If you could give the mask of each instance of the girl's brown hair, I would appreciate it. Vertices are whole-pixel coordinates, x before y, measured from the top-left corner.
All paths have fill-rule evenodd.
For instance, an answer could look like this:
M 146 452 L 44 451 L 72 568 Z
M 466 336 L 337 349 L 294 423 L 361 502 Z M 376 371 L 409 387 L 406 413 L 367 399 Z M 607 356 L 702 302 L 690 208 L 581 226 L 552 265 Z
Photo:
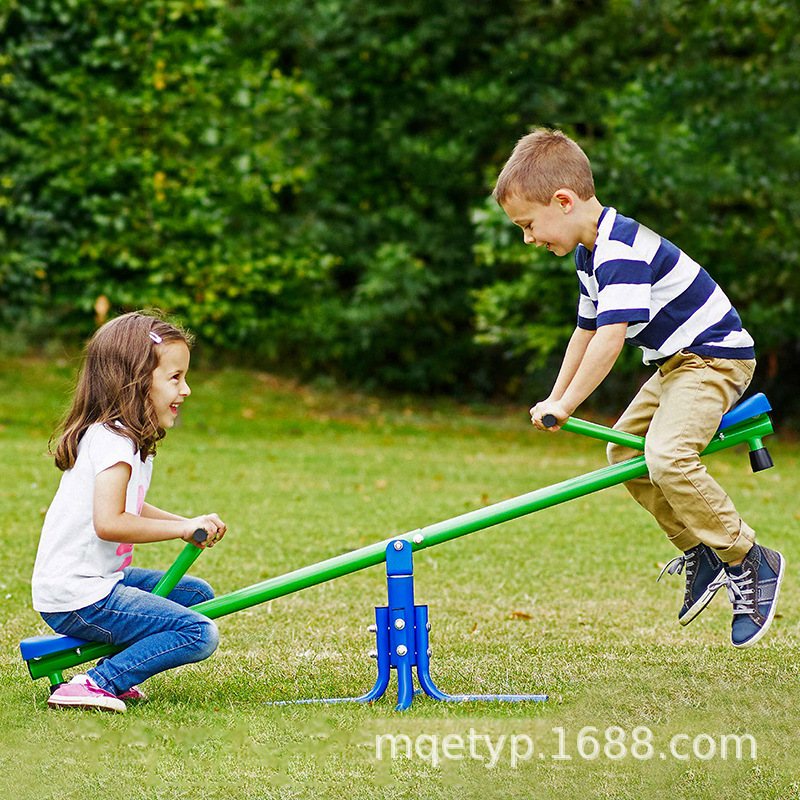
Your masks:
M 55 464 L 61 471 L 71 469 L 75 464 L 79 442 L 90 425 L 97 423 L 115 426 L 118 433 L 131 439 L 143 460 L 156 452 L 156 443 L 165 436 L 165 430 L 160 427 L 149 397 L 153 373 L 159 363 L 159 346 L 180 342 L 191 348 L 194 337 L 180 326 L 152 313 L 132 312 L 112 319 L 97 330 L 86 346 L 85 361 L 77 382 L 72 404 L 50 441 L 50 451 L 55 457 Z

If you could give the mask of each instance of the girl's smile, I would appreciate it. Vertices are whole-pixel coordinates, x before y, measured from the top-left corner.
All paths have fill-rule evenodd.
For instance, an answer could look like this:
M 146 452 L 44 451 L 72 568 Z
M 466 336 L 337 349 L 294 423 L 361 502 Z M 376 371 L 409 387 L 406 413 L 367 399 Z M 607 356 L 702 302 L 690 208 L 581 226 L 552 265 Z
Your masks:
M 157 417 L 159 426 L 165 429 L 172 427 L 175 423 L 180 406 L 191 393 L 185 377 L 189 367 L 189 348 L 182 342 L 157 345 L 160 356 L 159 363 L 153 373 L 149 397 Z

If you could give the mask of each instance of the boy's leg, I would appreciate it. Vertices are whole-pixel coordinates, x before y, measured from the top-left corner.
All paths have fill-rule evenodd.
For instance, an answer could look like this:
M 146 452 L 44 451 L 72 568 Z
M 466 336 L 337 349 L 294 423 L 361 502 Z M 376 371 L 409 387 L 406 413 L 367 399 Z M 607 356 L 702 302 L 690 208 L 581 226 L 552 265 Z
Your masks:
M 707 471 L 699 456 L 717 430 L 722 416 L 742 396 L 752 377 L 756 362 L 706 358 L 682 352 L 661 367 L 661 394 L 658 408 L 653 415 L 646 439 L 645 454 L 651 482 L 661 492 L 683 530 L 668 533 L 671 541 L 684 552 L 701 542 L 714 550 L 724 563 L 740 560 L 753 546 L 754 533 L 742 520 L 729 497 Z
M 648 432 L 652 419 L 659 406 L 662 393 L 662 375 L 660 371 L 656 371 L 641 388 L 613 427 L 617 430 L 645 437 Z M 687 533 L 685 526 L 677 516 L 659 488 L 652 483 L 648 474 L 644 476 L 627 482 L 623 485 L 638 503 L 649 512 L 671 540 L 677 537 L 686 537 Z M 614 443 L 609 443 L 607 447 L 607 459 L 612 465 L 640 455 L 643 452 Z M 698 540 L 688 545 L 687 550 L 700 542 Z
M 722 416 L 741 396 L 751 381 L 755 362 L 704 358 L 682 351 L 661 367 L 644 385 L 615 425 L 615 429 L 646 436 L 645 455 L 650 475 L 623 484 L 637 501 L 652 514 L 675 546 L 685 553 L 702 542 L 719 553 L 723 561 L 732 561 L 742 557 L 753 544 L 753 532 L 740 518 L 728 496 L 707 472 L 699 457 L 717 430 Z M 631 449 L 610 443 L 607 450 L 610 463 L 617 463 L 640 453 Z
M 697 537 L 676 512 L 662 490 L 649 475 L 624 484 L 632 496 L 653 515 L 668 537 L 684 554 L 668 564 L 669 572 L 679 572 L 685 568 L 685 591 L 683 604 L 678 614 L 679 622 L 684 625 L 692 621 L 708 604 L 720 587 L 719 581 L 724 575 L 723 565 L 715 551 Z M 662 402 L 669 407 L 676 403 L 675 380 L 670 384 L 666 380 L 676 367 L 682 364 L 689 354 L 678 354 L 650 378 L 631 403 L 615 426 L 619 430 L 657 438 L 657 430 L 650 431 L 651 423 Z M 638 451 L 611 444 L 608 448 L 609 462 L 614 463 L 638 455 Z M 710 432 L 702 435 L 710 440 L 720 423 L 712 413 L 708 419 Z M 725 401 L 726 407 L 718 413 L 719 418 L 747 387 L 745 383 L 731 401 Z M 676 398 L 679 412 L 685 398 Z M 668 395 L 665 399 L 665 384 Z
M 748 647 L 759 641 L 769 628 L 774 617 L 784 570 L 784 560 L 780 553 L 755 544 L 754 532 L 740 517 L 729 497 L 707 473 L 698 456 L 713 436 L 722 414 L 741 396 L 751 379 L 755 362 L 687 357 L 664 376 L 661 404 L 652 421 L 645 452 L 652 481 L 658 486 L 689 532 L 717 553 L 724 563 L 725 576 L 709 585 L 709 591 L 725 584 L 734 607 L 731 640 L 736 647 Z

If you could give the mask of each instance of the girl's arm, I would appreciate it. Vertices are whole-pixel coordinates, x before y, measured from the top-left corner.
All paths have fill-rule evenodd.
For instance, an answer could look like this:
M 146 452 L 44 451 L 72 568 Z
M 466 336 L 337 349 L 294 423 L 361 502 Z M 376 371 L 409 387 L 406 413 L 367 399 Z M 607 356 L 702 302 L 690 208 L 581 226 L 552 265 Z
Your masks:
M 141 516 L 147 518 L 161 520 L 186 521 L 188 518 L 168 512 L 144 502 L 141 514 Z
M 99 538 L 105 541 L 136 544 L 177 539 L 190 540 L 195 530 L 202 527 L 211 535 L 206 546 L 210 546 L 224 535 L 226 527 L 215 513 L 189 519 L 167 515 L 171 518 L 134 515 L 125 511 L 125 501 L 127 488 L 131 475 L 131 466 L 123 461 L 96 475 L 94 491 L 93 512 L 94 528 Z

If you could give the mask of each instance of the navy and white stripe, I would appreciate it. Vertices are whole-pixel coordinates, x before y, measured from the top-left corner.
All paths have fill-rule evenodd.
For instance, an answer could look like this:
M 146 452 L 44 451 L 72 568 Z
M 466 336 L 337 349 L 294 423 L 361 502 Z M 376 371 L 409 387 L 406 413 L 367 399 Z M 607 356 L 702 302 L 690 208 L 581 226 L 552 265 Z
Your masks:
M 579 245 L 574 256 L 580 284 L 577 326 L 589 330 L 608 324 L 627 322 L 626 341 L 642 349 L 644 362 L 648 364 L 671 356 L 683 349 L 703 356 L 736 359 L 755 358 L 752 338 L 743 327 L 739 316 L 722 290 L 703 268 L 670 242 L 637 222 L 618 214 L 614 208 L 604 208 L 600 218 L 594 251 Z

